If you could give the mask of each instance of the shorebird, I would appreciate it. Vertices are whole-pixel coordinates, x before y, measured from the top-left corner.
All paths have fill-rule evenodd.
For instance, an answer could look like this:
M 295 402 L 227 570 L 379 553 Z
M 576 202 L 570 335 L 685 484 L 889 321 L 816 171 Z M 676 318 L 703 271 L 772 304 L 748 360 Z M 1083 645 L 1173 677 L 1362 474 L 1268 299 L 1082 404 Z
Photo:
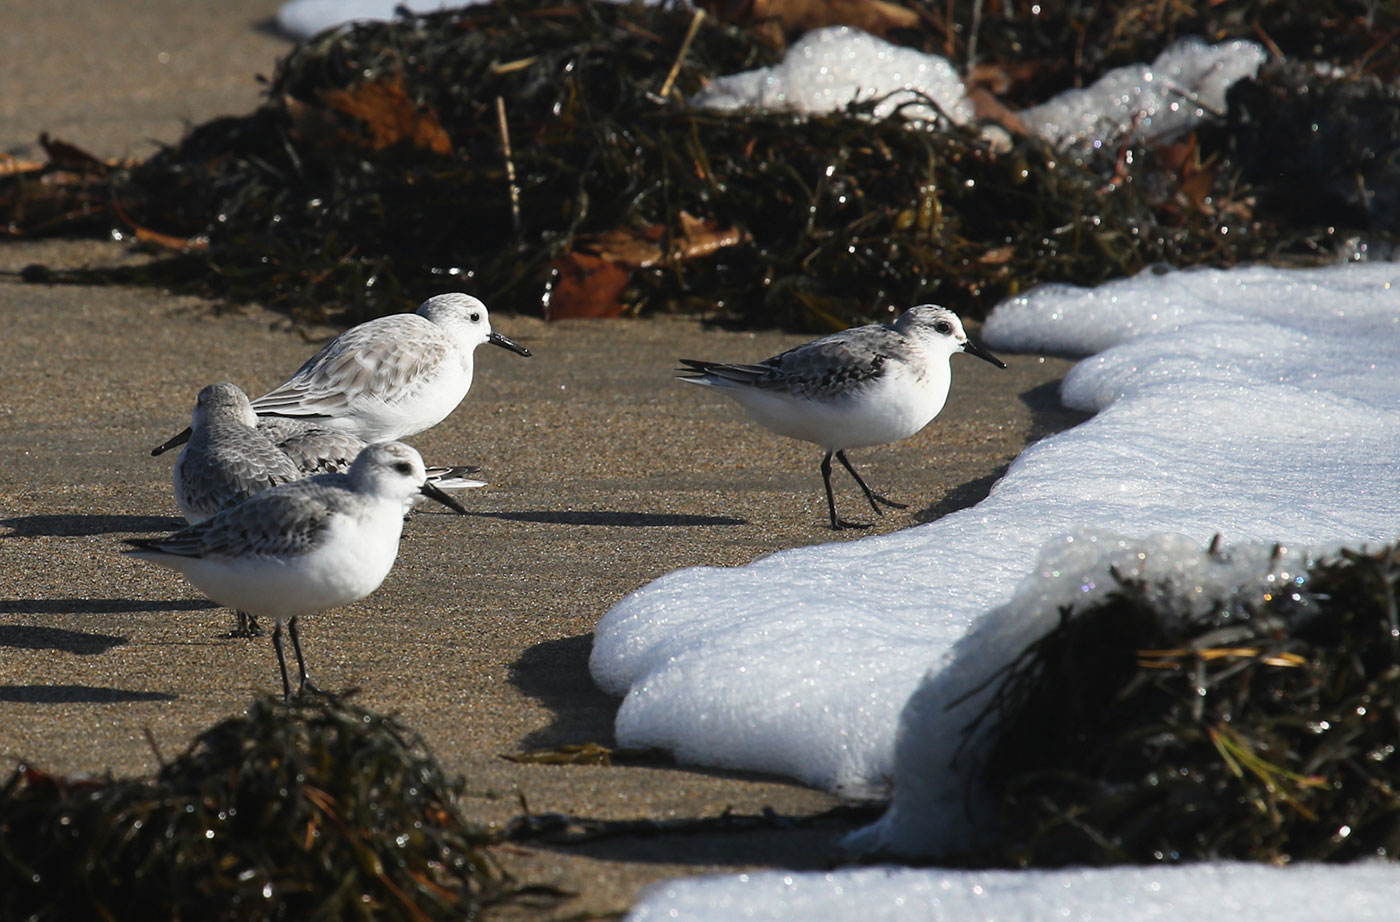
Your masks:
M 350 433 L 287 418 L 257 418 L 245 393 L 234 384 L 222 382 L 206 386 L 198 396 L 190 425 L 191 436 L 178 457 L 173 470 L 173 489 L 179 509 L 190 524 L 201 522 L 269 488 L 323 473 L 345 473 L 367 444 Z M 484 482 L 466 476 L 480 470 L 475 467 L 427 467 L 427 481 L 444 492 L 485 486 Z M 255 616 L 239 610 L 233 636 L 247 637 L 261 634 Z
M 461 513 L 466 511 L 445 493 L 428 483 L 421 456 L 407 444 L 391 442 L 369 446 L 359 455 L 347 474 L 325 474 L 268 489 L 202 522 L 161 537 L 126 540 L 127 554 L 182 573 L 189 582 L 221 605 L 276 620 L 273 638 L 286 699 L 293 697 L 282 644 L 283 624 L 287 626 L 298 664 L 298 693 L 318 691 L 309 678 L 299 639 L 298 621 L 301 617 L 365 598 L 382 584 L 397 556 L 405 503 L 419 492 Z
M 528 357 L 531 351 L 491 329 L 486 306 L 475 297 L 455 292 L 430 297 L 413 314 L 397 314 L 369 320 L 342 333 L 309 358 L 288 381 L 251 402 L 257 415 L 298 419 L 349 432 L 368 443 L 399 439 L 431 428 L 452 412 L 466 395 L 472 383 L 475 347 L 489 342 Z M 183 444 L 191 436 L 188 428 L 151 451 L 155 456 Z
M 1006 364 L 967 336 L 955 313 L 936 304 L 912 307 L 891 323 L 871 324 L 825 336 L 754 364 L 739 365 L 683 359 L 677 377 L 691 383 L 715 387 L 738 402 L 754 420 L 777 434 L 814 443 L 825 449 L 821 468 L 832 529 L 867 526 L 838 518 L 831 483 L 831 461 L 834 456 L 851 475 L 877 514 L 883 514 L 881 505 L 902 509 L 907 507 L 870 488 L 847 459 L 845 450 L 888 443 L 908 438 L 928 424 L 944 408 L 951 381 L 950 357 L 964 351 L 1005 369 Z

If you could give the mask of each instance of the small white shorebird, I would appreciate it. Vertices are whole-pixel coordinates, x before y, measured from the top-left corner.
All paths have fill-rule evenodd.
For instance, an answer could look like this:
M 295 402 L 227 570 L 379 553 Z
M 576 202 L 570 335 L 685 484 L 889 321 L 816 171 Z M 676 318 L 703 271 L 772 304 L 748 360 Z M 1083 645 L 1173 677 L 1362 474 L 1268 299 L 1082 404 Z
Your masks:
M 950 357 L 964 351 L 1005 369 L 1005 363 L 968 338 L 958 317 L 950 310 L 933 304 L 911 307 L 892 323 L 861 326 L 820 338 L 755 364 L 739 365 L 684 359 L 678 377 L 691 383 L 716 387 L 743 406 L 755 421 L 778 434 L 820 445 L 826 452 L 821 465 L 832 529 L 867 526 L 838 519 L 831 483 L 831 461 L 834 456 L 848 470 L 877 514 L 883 514 L 879 504 L 902 509 L 908 507 L 870 489 L 845 456 L 845 450 L 899 441 L 917 433 L 943 409 L 951 384 Z
M 299 679 L 298 691 L 317 691 L 308 674 L 299 641 L 298 618 L 365 598 L 380 586 L 396 560 L 406 501 L 421 493 L 461 513 L 466 511 L 446 494 L 429 484 L 421 457 L 412 447 L 396 441 L 366 447 L 346 474 L 325 474 L 268 489 L 206 520 L 163 537 L 127 540 L 127 554 L 181 572 L 187 580 L 219 604 L 276 620 L 273 637 L 286 699 L 292 697 L 281 638 L 285 621 L 297 659 Z
M 218 383 L 206 386 L 199 393 L 192 415 L 189 439 L 177 459 L 173 471 L 173 483 L 176 502 L 187 521 L 193 524 L 203 521 L 255 494 L 279 485 L 300 480 L 307 476 L 257 425 L 258 420 L 245 393 L 232 383 Z
M 476 346 L 489 342 L 528 357 L 530 351 L 491 329 L 487 309 L 480 299 L 456 291 L 428 298 L 413 314 L 388 315 L 355 326 L 328 343 L 303 364 L 287 382 L 251 402 L 257 415 L 293 418 L 348 432 L 368 443 L 404 438 L 432 427 L 448 416 L 464 398 L 472 384 Z M 183 444 L 191 434 L 189 428 L 151 451 L 155 456 Z
M 202 388 L 192 414 L 190 439 L 181 451 L 173 470 L 173 489 L 179 509 L 189 523 L 197 524 L 269 488 L 324 473 L 345 473 L 367 444 L 352 434 L 296 420 L 277 418 L 258 419 L 245 393 L 235 385 L 223 381 Z M 444 492 L 486 486 L 485 482 L 465 476 L 479 470 L 474 467 L 428 467 L 427 481 Z M 254 636 L 260 633 L 255 618 L 240 610 L 234 636 Z

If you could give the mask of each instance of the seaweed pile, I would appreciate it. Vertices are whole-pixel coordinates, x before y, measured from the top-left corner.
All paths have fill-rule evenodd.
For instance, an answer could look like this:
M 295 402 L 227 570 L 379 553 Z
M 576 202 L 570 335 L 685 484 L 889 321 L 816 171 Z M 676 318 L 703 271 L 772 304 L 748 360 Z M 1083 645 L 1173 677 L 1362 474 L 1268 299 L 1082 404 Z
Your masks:
M 996 725 L 981 781 L 999 801 L 1002 845 L 984 860 L 1015 865 L 1143 863 L 1204 859 L 1241 859 L 1274 862 L 1400 857 L 1400 616 L 1400 544 L 1372 553 L 1345 551 L 1286 579 L 1263 580 L 1251 594 L 1199 616 L 1163 609 L 1161 589 L 1115 573 L 1117 588 L 1097 607 L 1062 614 L 1060 625 L 1030 647 L 1005 671 L 983 719 Z
M 23 765 L 0 787 L 0 919 L 139 919 L 292 920 L 325 919 L 465 920 L 511 896 L 511 885 L 481 848 L 493 839 L 464 820 L 455 804 L 461 784 L 449 783 L 420 740 L 395 721 L 329 697 L 289 706 L 269 698 L 256 699 L 245 716 L 228 719 L 204 732 L 185 753 L 164 766 L 154 779 L 64 780 Z
M 65 150 L 46 167 L 0 181 L 0 213 L 12 234 L 129 232 L 172 253 L 153 266 L 96 273 L 101 278 L 174 284 L 235 301 L 254 299 L 317 319 L 353 321 L 411 306 L 435 290 L 467 288 L 496 309 L 566 316 L 694 310 L 752 324 L 826 329 L 933 300 L 978 317 L 1001 297 L 1046 280 L 1093 284 L 1156 264 L 1225 266 L 1241 262 L 1311 264 L 1400 236 L 1400 123 L 1394 77 L 1400 69 L 1400 16 L 1393 4 L 1277 2 L 1190 5 L 1153 3 L 913 3 L 882 31 L 891 39 L 973 65 L 969 79 L 1014 106 L 1093 79 L 1110 67 L 1148 59 L 1179 35 L 1262 40 L 1278 57 L 1216 123 L 1172 143 L 1068 153 L 1021 133 L 996 146 L 974 127 L 910 130 L 898 114 L 875 120 L 872 100 L 831 115 L 706 112 L 683 102 L 713 77 L 775 63 L 781 56 L 781 3 L 722 4 L 729 23 L 678 6 L 502 0 L 488 5 L 336 31 L 299 45 L 280 63 L 263 106 L 247 116 L 215 120 L 143 163 L 115 168 Z M 34 271 L 34 280 L 94 280 L 94 274 Z M 70 175 L 71 200 L 53 196 L 55 173 Z M 1328 74 L 1287 61 L 1292 57 L 1336 64 Z

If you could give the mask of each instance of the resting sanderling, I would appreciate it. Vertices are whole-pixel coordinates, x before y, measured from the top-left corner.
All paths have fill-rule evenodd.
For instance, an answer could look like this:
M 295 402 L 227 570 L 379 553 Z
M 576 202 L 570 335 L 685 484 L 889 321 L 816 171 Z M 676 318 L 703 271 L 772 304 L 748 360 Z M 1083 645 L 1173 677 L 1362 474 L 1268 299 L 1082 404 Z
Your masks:
M 311 682 L 302 655 L 297 627 L 299 617 L 365 598 L 382 584 L 397 557 L 405 501 L 420 492 L 462 513 L 462 507 L 427 481 L 421 456 L 407 444 L 392 442 L 367 447 L 346 474 L 324 474 L 269 489 L 200 523 L 162 537 L 126 540 L 132 548 L 123 553 L 181 572 L 187 580 L 221 605 L 276 620 L 273 638 L 286 698 L 292 697 L 281 640 L 283 622 L 287 625 L 297 660 L 299 679 L 298 691 L 318 691 Z
M 281 484 L 297 481 L 307 476 L 257 425 L 258 419 L 245 393 L 234 384 L 223 382 L 206 386 L 200 391 L 192 415 L 189 439 L 177 459 L 173 471 L 174 494 L 181 512 L 190 524 L 199 523 L 255 494 Z
M 370 443 L 403 438 L 434 426 L 452 412 L 467 394 L 472 382 L 475 348 L 486 341 L 528 357 L 530 351 L 491 329 L 486 306 L 473 296 L 455 292 L 430 297 L 413 313 L 376 318 L 349 329 L 318 351 L 285 383 L 251 402 L 258 416 L 278 416 L 313 421 L 327 427 L 345 430 Z M 183 443 L 191 435 L 188 429 L 152 450 L 156 456 Z
M 191 423 L 191 437 L 182 450 L 173 469 L 173 484 L 176 501 L 186 520 L 194 525 L 271 487 L 323 473 L 346 473 L 367 444 L 353 434 L 287 418 L 258 419 L 245 393 L 234 384 L 223 382 L 206 386 L 198 396 Z M 426 467 L 428 483 L 446 492 L 485 486 L 485 482 L 469 478 L 479 467 Z M 246 612 L 237 611 L 238 624 L 232 636 L 248 637 L 261 634 L 255 617 Z M 408 502 L 405 513 L 422 494 L 415 494 Z
M 897 441 L 916 434 L 942 410 L 950 388 L 950 355 L 964 351 L 1005 369 L 1005 363 L 968 338 L 957 315 L 937 305 L 919 305 L 906 311 L 892 323 L 866 325 L 823 337 L 749 366 L 682 359 L 681 380 L 716 387 L 740 403 L 758 423 L 781 435 L 818 444 L 826 450 L 821 466 L 832 529 L 863 526 L 837 518 L 830 478 L 833 455 L 848 470 L 877 514 L 883 514 L 879 504 L 907 509 L 868 487 L 845 456 L 845 450 Z

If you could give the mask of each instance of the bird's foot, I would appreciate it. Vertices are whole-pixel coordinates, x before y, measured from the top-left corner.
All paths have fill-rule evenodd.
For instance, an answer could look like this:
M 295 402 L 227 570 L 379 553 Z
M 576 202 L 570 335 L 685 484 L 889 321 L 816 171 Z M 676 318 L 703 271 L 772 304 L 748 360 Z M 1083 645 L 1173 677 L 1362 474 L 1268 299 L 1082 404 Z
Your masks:
M 341 700 L 342 696 L 335 693 L 323 690 L 313 683 L 308 676 L 301 680 L 296 692 L 289 701 L 294 701 L 313 696 L 319 698 L 335 701 Z
M 258 623 L 256 617 L 250 613 L 236 610 L 237 624 L 235 629 L 229 632 L 226 636 L 230 638 L 250 638 L 262 636 L 266 633 Z
M 304 677 L 300 683 L 295 697 L 301 697 L 307 695 L 312 695 L 320 697 L 333 697 L 331 694 L 323 691 L 311 681 L 309 677 Z
M 886 494 L 872 491 L 870 497 L 872 500 L 872 506 L 876 512 L 882 514 L 881 510 L 873 504 L 878 503 L 891 508 L 903 510 L 909 508 L 908 504 L 895 501 L 889 498 Z
M 832 526 L 833 530 L 855 529 L 867 529 L 872 527 L 873 523 L 867 522 L 853 522 L 838 518 L 832 521 Z

